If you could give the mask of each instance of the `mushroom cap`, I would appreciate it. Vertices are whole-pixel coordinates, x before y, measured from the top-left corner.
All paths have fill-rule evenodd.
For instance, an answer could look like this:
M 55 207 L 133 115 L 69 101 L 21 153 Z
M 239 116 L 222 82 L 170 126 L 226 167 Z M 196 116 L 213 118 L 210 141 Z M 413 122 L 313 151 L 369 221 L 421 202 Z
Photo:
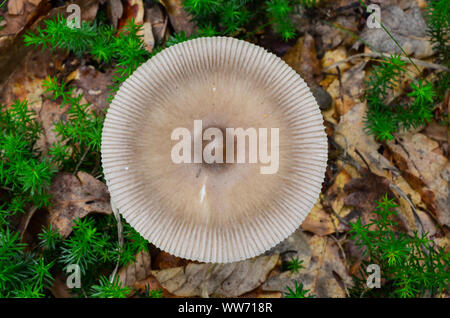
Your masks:
M 256 45 L 229 37 L 209 37 L 190 40 L 165 49 L 138 68 L 122 85 L 111 104 L 105 119 L 102 137 L 102 166 L 112 200 L 127 222 L 145 238 L 161 249 L 176 256 L 197 261 L 222 263 L 238 261 L 259 255 L 285 239 L 299 227 L 319 197 L 327 162 L 327 140 L 319 107 L 303 79 L 281 59 Z M 279 128 L 279 170 L 273 174 L 260 174 L 261 163 L 218 164 L 196 163 L 175 164 L 171 158 L 171 149 L 177 141 L 171 140 L 171 132 L 178 127 L 185 127 L 193 131 L 193 120 L 202 120 L 203 127 L 234 128 Z

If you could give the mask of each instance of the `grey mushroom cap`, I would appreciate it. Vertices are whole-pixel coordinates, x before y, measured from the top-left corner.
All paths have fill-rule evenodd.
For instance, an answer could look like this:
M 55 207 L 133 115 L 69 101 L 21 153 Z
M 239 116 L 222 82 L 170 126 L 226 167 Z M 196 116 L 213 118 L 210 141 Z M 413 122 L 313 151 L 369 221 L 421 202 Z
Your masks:
M 259 255 L 285 239 L 299 227 L 319 197 L 327 162 L 327 140 L 319 107 L 303 79 L 280 58 L 251 43 L 227 37 L 210 37 L 191 40 L 167 48 L 142 65 L 124 82 L 111 104 L 106 116 L 102 137 L 102 162 L 104 174 L 113 201 L 125 220 L 145 238 L 161 249 L 176 256 L 197 261 L 222 263 L 238 261 Z M 279 128 L 279 169 L 275 174 L 260 174 L 261 163 L 225 164 L 219 168 L 206 163 L 176 164 L 171 159 L 171 150 L 175 142 L 171 138 L 172 131 L 178 127 L 192 128 L 194 120 L 202 120 L 204 127 L 238 127 Z

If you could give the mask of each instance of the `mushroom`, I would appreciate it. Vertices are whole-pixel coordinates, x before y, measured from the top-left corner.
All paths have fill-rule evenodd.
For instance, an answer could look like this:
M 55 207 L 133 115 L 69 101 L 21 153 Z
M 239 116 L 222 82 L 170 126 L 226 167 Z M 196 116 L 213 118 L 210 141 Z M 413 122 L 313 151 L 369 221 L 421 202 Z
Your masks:
M 102 136 L 102 166 L 112 200 L 126 221 L 145 238 L 161 249 L 176 256 L 196 261 L 222 263 L 238 261 L 259 255 L 285 239 L 299 227 L 319 197 L 327 161 L 327 141 L 319 108 L 309 89 L 300 76 L 281 59 L 258 46 L 244 41 L 226 37 L 209 37 L 190 40 L 167 48 L 142 65 L 124 82 L 111 104 L 106 116 Z M 234 137 L 226 141 L 229 136 L 227 128 L 255 129 L 259 136 L 258 153 L 267 146 L 267 157 L 275 158 L 278 153 L 278 166 L 267 173 L 263 173 L 264 167 L 270 170 L 267 160 L 250 161 L 253 136 L 248 135 L 239 148 Z M 173 160 L 173 150 L 182 140 L 187 147 L 175 152 L 188 160 L 211 149 L 217 160 L 208 163 L 204 157 L 193 161 Z M 244 149 L 244 162 L 234 164 L 224 158 L 237 158 L 239 149 Z M 177 128 L 190 133 L 186 140 L 175 133 Z M 278 145 L 270 143 L 278 137 Z

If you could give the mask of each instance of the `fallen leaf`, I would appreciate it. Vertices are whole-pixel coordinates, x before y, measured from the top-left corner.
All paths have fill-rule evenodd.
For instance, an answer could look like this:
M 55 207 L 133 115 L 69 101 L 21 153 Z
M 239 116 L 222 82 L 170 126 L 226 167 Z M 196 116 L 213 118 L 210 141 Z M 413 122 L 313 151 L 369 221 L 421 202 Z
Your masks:
M 23 13 L 25 0 L 9 0 L 8 3 L 8 14 L 13 15 L 19 15 Z
M 119 21 L 118 26 L 119 32 L 131 19 L 135 19 L 134 20 L 135 25 L 143 25 L 144 19 L 144 8 L 143 1 L 141 0 L 127 0 L 123 2 L 123 12 L 122 16 Z
M 367 107 L 365 103 L 359 103 L 340 118 L 340 121 L 336 128 L 335 138 L 334 138 L 338 145 L 342 147 L 345 153 L 349 155 L 360 167 L 365 167 L 365 163 L 357 151 L 361 154 L 369 165 L 371 171 L 380 176 L 387 176 L 388 171 L 397 171 L 398 175 L 398 169 L 391 164 L 383 155 L 377 152 L 381 145 L 376 142 L 373 136 L 367 134 L 364 129 L 365 125 L 363 121 Z
M 186 12 L 182 4 L 182 0 L 161 0 L 160 2 L 166 9 L 171 24 L 175 32 L 179 32 L 183 31 L 187 37 L 191 36 L 196 30 L 197 26 L 192 20 L 192 18 L 190 14 Z
M 321 76 L 321 68 L 320 61 L 318 60 L 315 48 L 315 43 L 314 39 L 310 34 L 306 33 L 305 36 L 299 38 L 294 46 L 290 49 L 287 52 L 283 57 L 283 60 L 297 72 L 308 84 L 310 87 L 315 81 L 315 77 Z
M 449 226 L 450 222 L 450 199 L 448 187 L 450 172 L 450 166 L 447 158 L 443 155 L 438 143 L 425 135 L 420 133 L 407 133 L 387 142 L 388 147 L 393 156 L 394 161 L 396 165 L 402 172 L 402 174 L 411 186 L 421 194 L 422 199 L 430 210 L 436 215 L 440 224 Z
M 427 124 L 427 125 L 421 132 L 430 138 L 435 140 L 439 142 L 447 142 L 449 139 L 449 131 L 447 126 L 438 123 L 434 121 Z
M 38 119 L 42 127 L 43 131 L 36 145 L 42 152 L 42 153 L 46 155 L 48 148 L 61 139 L 55 130 L 55 124 L 60 121 L 67 112 L 70 106 L 68 105 L 61 107 L 60 103 L 56 101 L 45 99 L 42 104 L 40 111 L 38 113 Z
M 54 276 L 54 280 L 51 287 L 50 286 L 50 290 L 52 294 L 55 298 L 71 298 L 73 297 L 71 293 L 69 288 L 67 286 L 66 279 L 67 279 L 63 273 L 59 272 Z
M 44 0 L 28 0 L 26 1 L 36 6 L 37 6 Z
M 300 227 L 291 235 L 286 239 L 265 253 L 265 255 L 269 255 L 280 254 L 282 262 L 288 261 L 294 258 L 298 258 L 298 259 L 303 261 L 303 266 L 308 267 L 311 257 L 311 252 L 310 247 L 308 242 L 309 237 Z
M 389 186 L 389 182 L 386 178 L 375 175 L 366 170 L 362 178 L 353 179 L 344 186 L 344 191 L 348 194 L 344 201 L 345 205 L 353 207 L 363 216 L 367 216 L 367 220 L 372 217 L 372 211 L 376 210 L 377 205 L 376 201 L 381 199 L 386 192 L 390 198 L 394 197 Z
M 75 176 L 69 173 L 60 173 L 55 176 L 50 187 L 49 193 L 51 196 L 51 204 L 48 208 L 49 218 L 49 224 L 65 238 L 72 232 L 72 227 L 76 218 L 82 218 L 91 213 L 111 214 L 110 197 L 106 185 L 93 177 L 87 173 L 81 171 Z
M 334 138 L 337 144 L 343 148 L 344 156 L 352 160 L 345 160 L 360 171 L 365 168 L 370 169 L 370 172 L 380 177 L 385 178 L 400 189 L 403 193 L 413 200 L 414 205 L 420 204 L 417 199 L 418 194 L 414 192 L 402 176 L 398 168 L 391 163 L 383 154 L 381 145 L 375 141 L 374 137 L 367 134 L 364 130 L 364 124 L 363 120 L 366 109 L 366 103 L 361 103 L 356 105 L 344 115 L 340 117 L 340 121 L 337 126 Z M 400 220 L 405 228 L 409 230 L 417 229 L 417 225 L 410 204 L 399 195 L 401 194 L 395 193 L 399 203 Z M 346 200 L 357 200 L 358 194 L 353 194 L 354 197 Z M 391 198 L 395 195 L 391 192 Z M 380 200 L 381 196 L 375 199 Z M 350 201 L 350 203 L 355 203 L 355 201 Z
M 108 98 L 110 94 L 110 88 L 113 83 L 112 79 L 114 75 L 114 70 L 109 69 L 104 72 L 100 72 L 92 66 L 82 66 L 70 74 L 69 77 L 74 80 L 72 84 L 82 89 L 84 98 L 95 107 L 96 111 L 104 112 L 109 106 Z
M 382 22 L 386 28 L 401 46 L 407 55 L 413 55 L 418 58 L 423 58 L 428 57 L 434 54 L 432 44 L 427 37 L 427 26 L 418 7 L 414 6 L 407 13 L 397 6 L 381 6 L 381 12 Z M 399 54 L 403 52 L 391 38 L 383 28 L 369 28 L 366 26 L 360 36 L 363 41 L 372 47 L 377 51 L 389 53 L 395 53 Z
M 108 0 L 107 3 L 106 9 L 108 18 L 111 22 L 114 27 L 114 29 L 117 29 L 119 20 L 122 16 L 124 11 L 123 5 L 121 0 Z
M 0 88 L 13 71 L 17 68 L 18 64 L 23 64 L 24 58 L 25 56 L 32 48 L 25 47 L 22 36 L 19 36 L 24 33 L 25 28 L 36 21 L 40 14 L 45 14 L 50 8 L 49 4 L 45 2 L 38 6 L 37 7 L 27 2 L 21 2 L 24 6 L 20 15 L 15 15 L 5 14 L 3 22 L 4 26 L 0 29 L 0 69 L 2 70 L 0 73 Z M 15 4 L 16 1 L 10 1 L 11 5 Z
M 306 218 L 301 225 L 302 229 L 310 232 L 320 236 L 325 236 L 336 232 L 336 226 L 333 222 L 332 218 L 323 208 L 322 204 L 319 202 L 317 202 Z
M 311 236 L 308 242 L 311 252 L 311 261 L 297 272 L 285 271 L 276 276 L 270 278 L 263 284 L 262 289 L 265 291 L 272 291 L 287 292 L 287 286 L 295 291 L 295 280 L 299 283 L 303 283 L 304 288 L 310 290 L 309 295 L 314 295 L 319 298 L 328 297 L 346 297 L 348 288 L 352 285 L 352 280 L 348 273 L 346 266 L 340 255 L 340 249 L 329 237 Z
M 155 39 L 153 33 L 152 26 L 150 22 L 151 21 L 145 20 L 143 27 L 144 31 L 144 35 L 143 40 L 146 48 L 150 53 L 152 52 L 155 45 Z
M 184 267 L 171 268 L 152 272 L 163 288 L 175 295 L 186 297 L 193 296 L 210 297 L 236 297 L 248 292 L 256 288 L 263 283 L 270 271 L 274 268 L 278 261 L 280 255 L 276 254 L 271 256 L 261 256 L 243 261 L 239 262 L 222 264 L 215 264 L 205 263 L 199 264 L 191 263 Z
M 137 254 L 135 262 L 121 268 L 117 273 L 118 279 L 122 286 L 134 287 L 136 282 L 140 281 L 146 278 L 150 275 L 151 265 L 151 259 L 150 255 L 147 251 L 143 250 Z M 135 293 L 132 292 L 131 296 Z
M 145 20 L 150 22 L 153 36 L 154 36 L 156 43 L 164 43 L 167 32 L 168 22 L 168 17 L 164 15 L 163 9 L 159 3 L 157 3 L 146 10 Z
M 361 103 L 361 99 L 363 91 L 363 82 L 365 77 L 365 73 L 364 68 L 366 64 L 365 62 L 361 62 L 347 70 L 346 72 L 342 74 L 340 80 L 338 78 L 333 81 L 329 86 L 327 90 L 335 102 L 337 114 L 341 116 L 345 114 L 357 104 Z
M 163 287 L 154 276 L 151 275 L 146 278 L 135 283 L 134 288 L 142 294 L 146 291 L 146 289 L 150 291 L 155 290 L 159 290 L 159 288 L 162 292 L 162 297 L 167 298 L 171 298 L 176 297 L 176 296 L 170 293 L 165 289 Z
M 322 21 L 319 21 L 311 25 L 310 27 L 314 33 L 319 35 L 318 40 L 318 46 L 321 47 L 321 51 L 325 52 L 336 48 L 340 45 L 347 46 L 351 45 L 355 42 L 355 38 L 352 34 L 357 33 L 359 23 L 357 15 L 341 15 L 336 18 L 336 20 L 330 23 L 326 23 Z M 331 4 L 335 1 L 330 1 Z
M 322 88 L 316 81 L 320 81 L 322 76 L 321 73 L 321 66 L 316 54 L 314 37 L 307 33 L 303 37 L 299 38 L 294 46 L 287 51 L 283 58 L 283 60 L 297 72 L 305 81 L 308 85 L 317 101 L 320 109 L 325 110 L 331 108 L 332 100 L 327 91 Z
M 322 69 L 326 69 L 330 66 L 347 58 L 347 50 L 342 45 L 334 50 L 326 51 L 324 55 L 321 60 Z M 334 75 L 326 75 L 324 79 L 320 81 L 320 85 L 326 88 L 336 79 L 339 74 L 334 68 L 326 72 Z M 339 64 L 339 70 L 341 74 L 350 68 L 352 64 L 346 62 Z
M 240 296 L 238 297 L 241 298 L 280 298 L 282 297 L 282 293 L 280 292 L 270 292 L 264 291 L 262 290 L 262 286 L 260 286 L 254 290 L 251 291 Z
M 7 23 L 5 27 L 0 30 L 0 91 L 4 90 L 8 81 L 13 73 L 22 73 L 21 76 L 24 77 L 28 74 L 20 69 L 25 63 L 36 69 L 40 68 L 44 71 L 58 65 L 61 52 L 57 51 L 53 54 L 49 54 L 36 49 L 33 46 L 25 47 L 22 35 L 25 29 L 31 32 L 36 32 L 36 27 L 45 28 L 44 20 L 52 19 L 58 15 L 67 15 L 66 9 L 68 5 L 52 8 L 50 1 L 41 1 L 37 7 L 26 1 L 23 14 L 19 16 L 14 16 L 6 15 L 5 19 Z M 81 17 L 83 21 L 92 21 L 96 16 L 99 4 L 98 0 L 77 0 L 72 2 L 81 6 Z M 43 57 L 36 60 L 32 60 L 39 55 Z M 42 59 L 47 59 L 46 63 Z M 0 93 L 0 96 L 4 95 Z
M 157 269 L 161 269 L 159 270 L 170 268 L 183 266 L 187 265 L 188 261 L 185 259 L 180 258 L 170 254 L 163 251 L 161 251 L 156 257 L 153 268 Z

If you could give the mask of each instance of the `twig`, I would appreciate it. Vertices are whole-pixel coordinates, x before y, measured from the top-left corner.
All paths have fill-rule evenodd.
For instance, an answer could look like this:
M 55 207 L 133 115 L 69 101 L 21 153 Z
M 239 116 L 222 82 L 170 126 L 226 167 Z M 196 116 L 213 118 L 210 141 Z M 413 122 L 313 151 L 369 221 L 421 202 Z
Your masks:
M 348 264 L 346 255 L 344 250 L 339 240 L 338 240 L 332 235 L 329 236 L 332 238 L 339 248 L 342 254 L 346 267 L 348 267 Z M 346 284 L 343 278 L 342 280 L 341 278 L 342 284 L 344 286 L 345 292 L 348 298 L 350 295 Z M 348 270 L 348 269 L 349 268 L 345 269 Z
M 118 208 L 115 205 L 111 199 L 110 201 L 111 207 L 117 223 L 118 242 L 119 246 L 119 255 L 114 269 L 110 277 L 110 281 L 112 284 L 114 280 L 118 270 L 120 263 L 120 258 L 122 251 L 124 243 L 123 228 Z
M 355 146 L 355 153 L 362 159 L 366 166 L 369 172 L 372 173 L 372 172 L 368 163 L 364 157 Z
M 88 147 L 85 151 L 80 160 L 75 168 L 74 173 L 73 171 L 73 175 L 77 175 L 75 174 L 77 173 L 79 168 L 84 160 L 87 154 L 90 150 L 90 146 L 88 146 Z
M 401 197 L 407 201 L 411 208 L 413 212 L 414 217 L 417 224 L 421 226 L 419 227 L 418 225 L 419 233 L 422 235 L 424 232 L 424 227 L 422 222 L 421 221 L 416 209 L 414 205 L 406 195 L 400 188 L 395 185 L 391 183 L 389 183 L 389 187 L 396 191 Z
M 339 65 L 350 61 L 356 58 L 363 57 L 378 58 L 385 57 L 389 58 L 390 56 L 389 54 L 383 53 L 372 52 L 368 53 L 362 53 L 356 54 L 335 63 L 323 69 L 323 72 L 326 72 L 335 68 Z M 400 55 L 400 59 L 407 62 L 412 61 L 417 65 L 419 65 L 427 68 L 439 70 L 444 71 L 450 71 L 450 69 L 442 65 L 424 61 L 412 58 L 408 58 Z

